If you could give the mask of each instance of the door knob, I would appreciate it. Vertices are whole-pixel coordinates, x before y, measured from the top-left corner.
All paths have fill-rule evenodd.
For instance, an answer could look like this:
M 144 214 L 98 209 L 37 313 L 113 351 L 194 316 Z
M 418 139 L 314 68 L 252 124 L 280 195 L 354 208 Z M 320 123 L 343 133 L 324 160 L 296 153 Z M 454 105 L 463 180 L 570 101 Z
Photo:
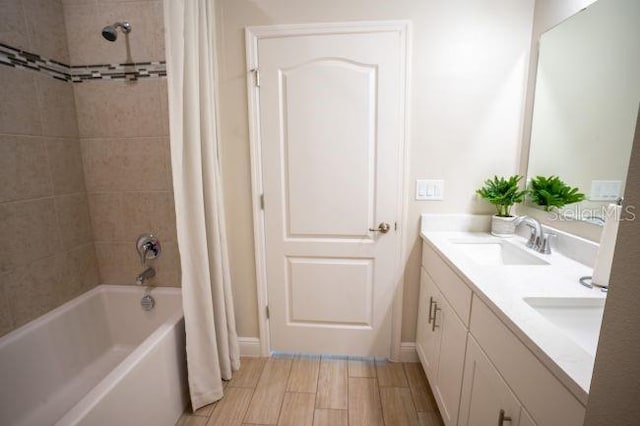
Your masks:
M 377 228 L 369 228 L 369 231 L 376 232 L 387 233 L 390 229 L 390 225 L 387 223 L 380 223 Z

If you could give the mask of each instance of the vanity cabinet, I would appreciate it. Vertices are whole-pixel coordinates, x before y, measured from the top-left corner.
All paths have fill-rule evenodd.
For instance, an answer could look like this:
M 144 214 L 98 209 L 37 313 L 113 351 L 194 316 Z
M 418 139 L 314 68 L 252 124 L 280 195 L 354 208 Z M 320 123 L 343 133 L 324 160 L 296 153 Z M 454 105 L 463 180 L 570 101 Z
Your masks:
M 473 337 L 469 337 L 466 355 L 458 426 L 465 426 L 535 426 L 534 422 L 492 364 L 478 345 Z
M 451 293 L 451 281 L 444 279 L 437 271 L 435 275 L 439 275 L 441 279 L 437 282 L 423 269 L 421 273 L 421 289 L 420 294 L 416 344 L 417 351 L 430 384 L 444 422 L 446 426 L 458 424 L 458 415 L 468 331 L 467 327 L 445 295 L 443 290 L 439 285 L 441 281 L 449 293 Z M 445 264 L 436 266 L 441 273 L 443 268 L 449 269 Z M 434 251 L 428 256 L 438 256 Z M 464 314 L 468 315 L 468 309 L 464 309 Z
M 444 421 L 445 425 L 478 426 L 499 424 L 503 409 L 503 424 L 510 426 L 578 426 L 584 423 L 585 406 L 565 387 L 537 357 L 491 310 L 485 301 L 478 297 L 431 246 L 424 242 L 423 248 L 416 344 L 416 349 Z

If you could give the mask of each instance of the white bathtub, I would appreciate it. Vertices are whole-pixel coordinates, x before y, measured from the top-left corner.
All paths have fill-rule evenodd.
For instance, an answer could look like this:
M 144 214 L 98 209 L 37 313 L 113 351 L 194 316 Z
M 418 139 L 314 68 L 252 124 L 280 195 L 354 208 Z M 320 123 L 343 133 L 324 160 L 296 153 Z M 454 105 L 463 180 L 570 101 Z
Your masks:
M 92 426 L 107 425 L 174 425 L 186 405 L 186 382 L 184 321 L 182 311 L 180 289 L 156 288 L 151 293 L 157 302 L 155 308 L 145 313 L 139 303 L 145 289 L 128 286 L 99 286 L 5 336 L 0 339 L 0 425 L 88 425 Z

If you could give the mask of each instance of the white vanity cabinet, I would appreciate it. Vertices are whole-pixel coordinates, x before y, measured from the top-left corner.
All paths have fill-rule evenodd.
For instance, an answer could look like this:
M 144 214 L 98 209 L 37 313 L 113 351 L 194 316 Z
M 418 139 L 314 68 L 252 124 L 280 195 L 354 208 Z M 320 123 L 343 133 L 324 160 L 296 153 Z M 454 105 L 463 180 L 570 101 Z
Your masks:
M 473 337 L 469 337 L 466 355 L 458 426 L 535 426 L 534 422 L 489 360 L 480 348 Z
M 499 425 L 501 420 L 505 426 L 577 426 L 583 424 L 585 409 L 581 403 L 488 306 L 457 274 L 451 266 L 428 244 L 424 243 L 423 248 L 416 349 L 428 379 L 445 424 L 467 426 Z
M 456 290 L 468 292 L 468 288 L 458 288 L 456 284 L 447 279 L 447 273 L 442 268 L 450 270 L 442 261 L 435 252 L 431 251 L 423 258 L 423 262 L 432 266 L 435 275 L 441 277 L 437 283 L 423 268 L 421 275 L 421 287 L 419 305 L 419 317 L 417 327 L 416 348 L 426 374 L 432 387 L 433 393 L 446 426 L 458 424 L 458 415 L 468 329 L 448 299 L 448 294 L 455 293 L 455 298 L 460 298 Z M 468 321 L 469 310 L 465 308 L 463 314 Z

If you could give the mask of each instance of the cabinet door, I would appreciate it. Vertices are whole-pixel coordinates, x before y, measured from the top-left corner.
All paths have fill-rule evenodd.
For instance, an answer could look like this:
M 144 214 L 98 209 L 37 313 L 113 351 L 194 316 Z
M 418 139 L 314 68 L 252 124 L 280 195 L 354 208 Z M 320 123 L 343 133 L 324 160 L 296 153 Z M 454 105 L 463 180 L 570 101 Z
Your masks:
M 433 314 L 433 310 L 440 294 L 429 274 L 422 270 L 421 275 L 420 307 L 419 320 L 417 328 L 416 346 L 426 375 L 432 385 L 435 382 L 438 369 L 438 365 L 440 350 L 440 340 L 441 334 L 438 328 L 433 327 L 433 323 L 429 316 Z
M 459 426 L 493 426 L 500 425 L 500 413 L 503 412 L 504 419 L 502 423 L 506 426 L 520 425 L 522 407 L 500 375 L 471 336 L 468 341 L 461 400 Z M 521 426 L 529 426 L 534 423 L 528 418 L 529 423 L 525 420 Z M 512 421 L 507 421 L 508 417 Z
M 466 349 L 468 331 L 445 298 L 439 292 L 433 311 L 433 318 L 431 322 L 435 322 L 435 329 L 440 333 L 440 351 L 435 384 L 434 395 L 440 408 L 440 412 L 446 425 L 457 425 Z

